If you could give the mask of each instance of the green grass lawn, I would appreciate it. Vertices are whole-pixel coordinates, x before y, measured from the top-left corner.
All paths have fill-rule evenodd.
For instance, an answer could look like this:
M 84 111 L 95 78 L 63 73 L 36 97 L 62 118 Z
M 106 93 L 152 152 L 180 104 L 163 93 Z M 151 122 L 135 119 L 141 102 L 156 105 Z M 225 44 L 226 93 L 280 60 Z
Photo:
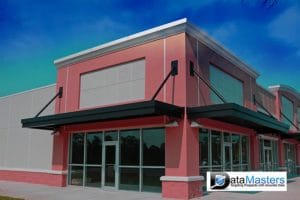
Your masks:
M 5 196 L 0 196 L 0 200 L 23 200 L 25 199 L 15 198 Z

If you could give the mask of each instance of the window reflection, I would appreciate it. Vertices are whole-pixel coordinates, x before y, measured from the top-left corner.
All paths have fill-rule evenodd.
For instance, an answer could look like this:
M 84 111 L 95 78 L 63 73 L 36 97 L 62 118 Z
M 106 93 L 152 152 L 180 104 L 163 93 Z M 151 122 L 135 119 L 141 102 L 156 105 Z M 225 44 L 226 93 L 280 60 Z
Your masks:
M 84 134 L 82 133 L 77 133 L 72 136 L 72 153 L 71 162 L 74 164 L 82 164 L 84 159 L 83 154 L 84 156 Z
M 200 136 L 199 134 L 200 143 L 201 153 L 199 155 L 200 157 L 199 161 L 200 160 L 202 166 L 206 166 L 209 165 L 208 154 L 208 148 L 209 148 L 208 144 L 209 140 L 208 129 L 200 129 Z
M 212 131 L 211 134 L 211 141 L 212 157 L 212 165 L 222 165 L 222 161 L 221 146 L 221 135 L 219 131 Z
M 199 152 L 200 160 L 200 174 L 206 175 L 205 174 L 206 171 L 216 171 L 231 170 L 236 171 L 245 170 L 249 170 L 249 137 L 237 134 L 227 132 L 215 131 L 217 130 L 199 129 L 199 136 L 200 154 Z
M 102 160 L 102 133 L 90 133 L 88 134 L 87 135 L 87 164 L 100 164 L 101 166 Z
M 139 130 L 126 130 L 124 131 L 120 131 L 120 135 L 121 155 L 121 160 L 120 164 L 123 165 L 139 165 L 139 157 L 140 147 Z
M 120 168 L 120 183 L 119 187 L 120 189 L 135 190 L 139 190 L 139 168 Z
M 165 140 L 164 129 L 144 129 L 143 132 L 143 165 L 146 166 L 154 166 L 152 165 L 160 166 L 164 166 L 165 160 Z

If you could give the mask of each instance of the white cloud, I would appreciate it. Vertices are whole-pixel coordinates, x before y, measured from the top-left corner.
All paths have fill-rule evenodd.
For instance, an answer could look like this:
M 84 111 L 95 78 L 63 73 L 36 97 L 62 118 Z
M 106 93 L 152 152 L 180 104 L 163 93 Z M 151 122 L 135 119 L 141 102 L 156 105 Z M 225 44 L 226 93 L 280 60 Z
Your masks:
M 270 35 L 275 38 L 282 40 L 287 43 L 298 48 L 300 51 L 300 11 L 299 7 L 295 6 L 291 7 L 286 10 L 268 25 L 268 30 Z

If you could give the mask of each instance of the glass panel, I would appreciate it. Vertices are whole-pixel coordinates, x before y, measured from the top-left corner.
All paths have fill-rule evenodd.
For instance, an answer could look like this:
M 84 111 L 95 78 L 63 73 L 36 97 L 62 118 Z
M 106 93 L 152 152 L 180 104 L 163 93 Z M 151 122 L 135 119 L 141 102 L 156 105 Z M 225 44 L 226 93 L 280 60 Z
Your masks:
M 161 192 L 161 184 L 160 177 L 165 175 L 165 169 L 149 169 L 144 168 L 143 171 L 143 183 L 142 190 L 144 191 L 157 192 Z
M 120 182 L 119 187 L 120 189 L 135 190 L 139 190 L 139 168 L 119 168 L 120 172 Z
M 241 169 L 241 165 L 232 165 L 232 171 L 240 171 Z
M 272 155 L 273 153 L 272 157 L 273 161 L 272 159 L 274 170 L 277 168 L 278 162 L 278 142 L 276 141 L 272 141 Z
M 139 156 L 140 148 L 139 130 L 127 130 L 125 131 L 120 131 L 120 135 L 121 155 L 121 165 L 139 165 Z
M 264 159 L 264 140 L 262 139 L 260 139 L 260 166 L 262 170 L 264 166 L 263 167 Z
M 264 147 L 271 147 L 271 141 L 269 140 L 264 140 Z
M 217 171 L 218 172 L 223 171 L 223 167 L 221 165 L 219 166 L 212 166 L 212 171 Z
M 281 96 L 282 109 L 282 113 L 291 121 L 293 122 L 293 102 L 286 98 L 287 97 Z M 292 123 L 291 123 L 284 117 L 282 117 L 282 121 L 287 124 L 290 125 L 292 125 Z
M 249 169 L 248 170 L 248 165 L 242 165 L 242 171 L 248 171 Z
M 87 136 L 86 140 L 87 148 L 87 152 L 86 157 L 87 155 L 87 164 L 97 164 L 101 165 L 102 163 L 102 133 L 88 133 Z
M 298 128 L 300 128 L 300 107 L 297 108 L 298 122 Z
M 70 166 L 70 180 L 69 184 L 71 185 L 75 185 L 82 186 L 83 184 L 83 167 L 81 166 Z
M 231 137 L 230 133 L 228 133 L 224 132 L 224 142 L 231 142 Z
M 235 165 L 240 164 L 240 135 L 232 134 L 232 156 L 233 164 Z
M 222 165 L 222 159 L 221 140 L 221 135 L 219 131 L 211 131 L 211 143 L 212 159 L 212 165 Z
M 159 128 L 161 129 L 144 129 L 143 132 L 143 165 L 146 166 L 165 166 L 165 138 L 164 129 Z
M 82 133 L 77 133 L 72 135 L 72 150 L 71 163 L 74 164 L 83 164 L 84 158 L 84 134 Z
M 248 154 L 249 156 L 248 148 L 249 150 L 248 145 L 248 137 L 246 136 L 242 136 L 242 164 L 248 164 L 249 160 L 248 162 Z
M 86 173 L 85 182 L 85 186 L 94 187 L 101 187 L 101 167 L 86 167 Z
M 110 146 L 106 146 L 105 151 L 105 186 L 115 186 L 115 173 L 116 155 L 115 157 L 116 151 L 116 147 L 113 145 L 108 145 Z
M 226 73 L 216 67 L 212 66 L 210 66 L 210 72 L 209 70 L 210 81 L 213 86 L 218 90 L 228 102 L 236 103 L 240 105 L 243 105 L 243 83 L 237 79 Z M 220 103 L 224 103 L 217 97 L 216 93 L 210 92 L 210 96 L 212 103 L 216 104 Z
M 271 162 L 272 158 L 272 154 L 271 150 L 267 149 L 264 150 L 265 154 L 265 163 L 264 161 L 265 165 L 265 170 L 267 171 L 271 171 L 272 169 L 272 164 Z
M 209 140 L 209 134 L 207 129 L 200 129 L 199 140 L 200 138 L 200 148 L 201 148 L 199 156 L 200 156 L 200 165 L 203 166 L 208 166 L 209 164 L 208 156 Z
M 224 160 L 225 158 L 224 163 L 225 167 L 225 171 L 231 171 L 231 146 L 225 146 L 224 149 Z
M 204 168 L 200 167 L 200 175 L 204 177 L 206 181 L 206 172 L 209 171 L 210 171 L 208 167 L 202 167 Z
M 105 134 L 105 141 L 117 141 L 118 139 L 118 132 L 116 131 L 106 131 Z

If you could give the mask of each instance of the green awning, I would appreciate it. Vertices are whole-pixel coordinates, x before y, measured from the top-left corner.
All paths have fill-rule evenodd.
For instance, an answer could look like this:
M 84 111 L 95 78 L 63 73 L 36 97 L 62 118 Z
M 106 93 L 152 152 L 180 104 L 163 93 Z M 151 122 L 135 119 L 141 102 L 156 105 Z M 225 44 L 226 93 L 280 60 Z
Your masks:
M 289 138 L 293 139 L 300 140 L 300 132 L 296 132 L 298 133 L 293 133 L 285 134 L 282 138 L 284 139 Z
M 192 119 L 203 118 L 207 118 L 216 120 L 237 125 L 255 130 L 259 133 L 281 133 L 288 134 L 289 126 L 285 124 L 270 116 L 260 112 L 256 112 L 247 108 L 234 103 L 226 103 L 224 104 L 220 104 L 205 106 L 195 107 L 191 107 L 187 108 L 187 113 L 189 118 Z
M 114 120 L 129 119 L 145 117 L 152 116 L 163 116 L 163 115 L 172 117 L 181 118 L 185 109 L 171 104 L 164 103 L 159 101 L 152 100 L 148 101 L 126 104 L 113 106 L 73 112 L 64 113 L 37 117 L 25 119 L 21 120 L 23 127 L 40 129 L 53 130 L 61 126 L 66 125 L 85 123 L 97 122 Z

